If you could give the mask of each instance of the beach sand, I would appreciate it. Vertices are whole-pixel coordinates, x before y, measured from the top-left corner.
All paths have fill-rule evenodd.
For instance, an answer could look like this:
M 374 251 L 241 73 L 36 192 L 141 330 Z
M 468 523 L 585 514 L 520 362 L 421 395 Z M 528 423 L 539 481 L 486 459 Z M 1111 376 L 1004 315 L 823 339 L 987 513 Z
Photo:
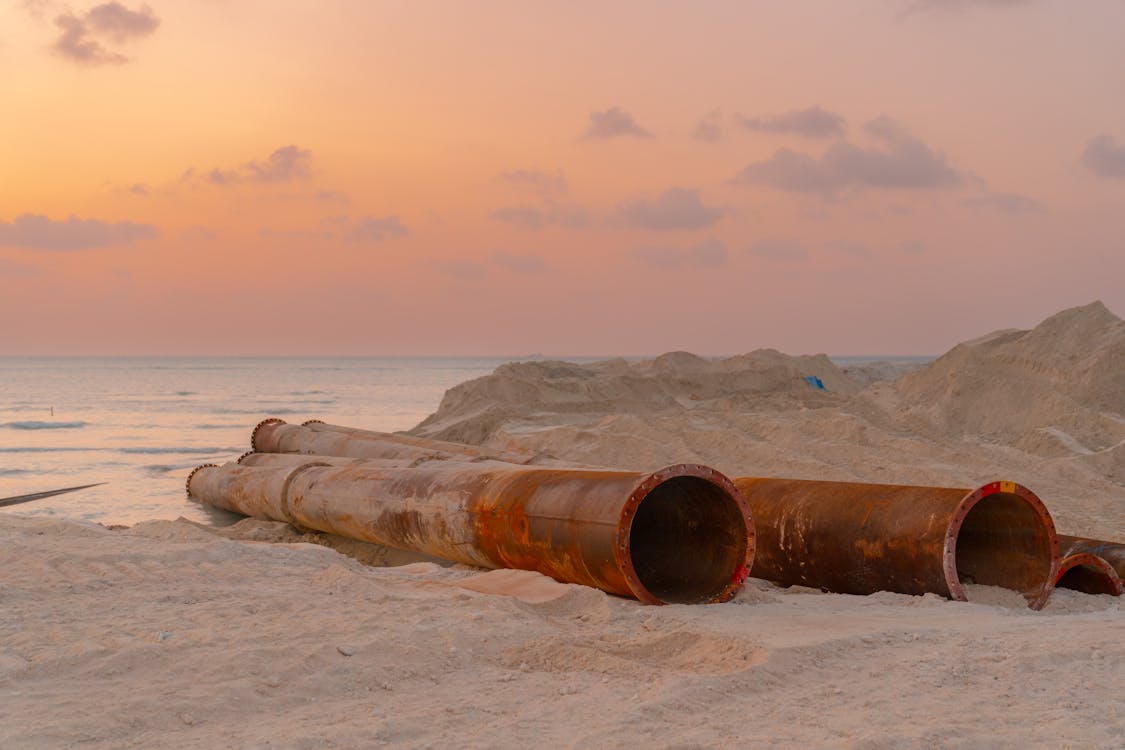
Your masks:
M 853 597 L 751 580 L 732 603 L 653 607 L 523 571 L 487 571 L 427 562 L 405 553 L 353 545 L 347 551 L 379 568 L 316 543 L 281 524 L 247 520 L 222 531 L 172 519 L 121 529 L 4 513 L 0 526 L 0 748 L 189 748 L 533 747 L 1125 748 L 1125 619 L 1119 599 L 1058 589 L 1042 612 L 1032 612 L 1011 592 L 974 586 L 968 603 L 888 593 Z M 826 359 L 760 351 L 718 362 L 678 352 L 643 363 L 522 363 L 455 388 L 416 433 L 631 470 L 693 460 L 736 474 L 973 487 L 1001 477 L 1030 486 L 1046 502 L 1062 532 L 1123 539 L 1125 531 L 1125 323 L 1096 303 L 1063 312 L 1029 332 L 1002 332 L 960 345 L 929 366 L 902 376 L 892 364 L 847 372 Z M 805 375 L 820 377 L 827 390 L 809 387 Z

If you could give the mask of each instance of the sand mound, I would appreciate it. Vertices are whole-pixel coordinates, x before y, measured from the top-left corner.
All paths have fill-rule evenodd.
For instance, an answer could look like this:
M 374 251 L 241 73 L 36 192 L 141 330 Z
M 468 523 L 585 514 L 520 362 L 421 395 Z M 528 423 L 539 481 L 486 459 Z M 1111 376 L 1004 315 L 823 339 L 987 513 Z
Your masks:
M 623 413 L 638 415 L 682 414 L 701 409 L 734 409 L 770 405 L 777 409 L 812 407 L 832 403 L 861 389 L 858 382 L 848 377 L 824 355 L 794 357 L 772 350 L 761 350 L 727 359 L 709 360 L 684 352 L 671 352 L 655 359 L 632 363 L 620 359 L 585 365 L 553 361 L 512 363 L 501 366 L 490 375 L 460 384 L 446 393 L 437 412 L 412 431 L 423 436 L 479 444 L 487 443 L 509 420 L 550 415 L 550 423 L 583 422 L 588 415 Z M 824 390 L 811 386 L 804 378 L 819 378 Z
M 1002 331 L 959 345 L 926 368 L 902 378 L 895 384 L 904 404 L 903 417 L 924 421 L 953 436 L 973 435 L 1044 456 L 1087 455 L 1113 447 L 1125 439 L 1125 323 L 1100 304 L 1096 303 L 1059 312 L 1030 331 Z

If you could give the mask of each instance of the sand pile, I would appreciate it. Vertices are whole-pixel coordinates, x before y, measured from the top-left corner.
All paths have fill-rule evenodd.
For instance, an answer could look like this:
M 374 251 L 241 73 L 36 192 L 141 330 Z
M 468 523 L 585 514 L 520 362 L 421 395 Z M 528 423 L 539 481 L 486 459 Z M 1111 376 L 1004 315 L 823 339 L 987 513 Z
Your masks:
M 836 402 L 840 397 L 856 393 L 860 386 L 823 355 L 794 357 L 767 348 L 727 359 L 708 360 L 686 352 L 671 352 L 651 360 L 632 363 L 619 359 L 584 365 L 556 361 L 512 363 L 499 367 L 493 374 L 458 385 L 447 392 L 437 412 L 418 426 L 416 433 L 460 442 L 485 443 L 507 421 L 548 417 L 551 423 L 586 421 L 583 415 L 615 413 L 641 415 L 680 413 L 697 409 L 735 410 L 761 406 L 775 409 L 808 408 Z M 804 377 L 819 378 L 825 389 L 811 387 Z
M 1098 302 L 1060 312 L 1029 331 L 1011 330 L 998 332 L 959 345 L 921 371 L 902 377 L 896 386 L 904 404 L 902 413 L 907 419 L 926 421 L 949 436 L 972 435 L 1046 456 L 1087 455 L 1111 449 L 1125 442 L 1125 323 Z

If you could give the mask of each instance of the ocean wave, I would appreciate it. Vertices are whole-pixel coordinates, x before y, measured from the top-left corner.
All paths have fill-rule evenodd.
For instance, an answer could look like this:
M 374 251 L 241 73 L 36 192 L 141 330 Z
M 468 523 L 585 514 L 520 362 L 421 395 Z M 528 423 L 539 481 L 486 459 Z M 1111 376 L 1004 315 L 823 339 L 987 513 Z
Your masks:
M 246 450 L 242 447 L 196 447 L 174 446 L 109 448 L 105 447 L 57 446 L 53 447 L 37 446 L 23 446 L 11 447 L 5 446 L 0 448 L 0 454 L 44 453 L 107 452 L 130 455 L 163 455 L 170 454 L 193 455 L 209 455 L 240 454 Z
M 25 430 L 62 429 L 67 429 L 80 428 L 86 426 L 86 422 L 79 421 L 75 422 L 54 422 L 32 421 L 19 421 L 1 424 L 0 427 L 4 427 L 12 429 Z

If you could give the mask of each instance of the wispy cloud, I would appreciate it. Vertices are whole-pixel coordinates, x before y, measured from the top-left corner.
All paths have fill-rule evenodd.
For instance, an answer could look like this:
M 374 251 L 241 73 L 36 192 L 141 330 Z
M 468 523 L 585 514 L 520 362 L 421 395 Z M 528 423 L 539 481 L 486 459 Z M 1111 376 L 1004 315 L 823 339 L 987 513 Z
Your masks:
M 274 150 L 263 160 L 252 160 L 237 167 L 225 168 L 216 167 L 202 174 L 201 179 L 214 186 L 227 187 L 246 182 L 269 183 L 279 183 L 309 179 L 312 175 L 312 151 L 291 144 Z M 190 181 L 196 178 L 198 172 L 192 167 L 183 173 L 180 181 Z M 327 191 L 322 191 L 316 195 L 318 200 L 326 200 L 325 196 L 338 195 Z
M 806 109 L 794 110 L 783 114 L 758 117 L 737 116 L 737 120 L 742 127 L 750 131 L 781 134 L 793 134 L 811 138 L 827 138 L 843 136 L 846 131 L 846 121 L 844 117 L 823 109 L 817 105 Z
M 712 226 L 724 216 L 725 212 L 722 208 L 706 206 L 696 190 L 674 187 L 663 192 L 654 200 L 641 200 L 624 203 L 618 207 L 618 217 L 625 223 L 635 227 L 653 230 L 684 230 L 699 229 Z
M 786 239 L 764 239 L 754 242 L 749 249 L 750 254 L 763 258 L 778 260 L 801 260 L 807 258 L 809 253 L 807 247 L 798 241 Z
M 311 174 L 310 164 L 311 156 L 311 151 L 307 149 L 301 149 L 294 145 L 290 145 L 274 150 L 264 162 L 251 161 L 244 166 L 244 171 L 251 179 L 261 182 L 281 182 L 308 178 Z
M 904 15 L 929 12 L 948 12 L 965 11 L 980 8 L 987 8 L 1000 9 L 1034 5 L 1039 0 L 911 0 L 903 12 Z
M 689 267 L 704 268 L 715 268 L 724 266 L 730 261 L 725 244 L 718 239 L 709 239 L 703 242 L 685 247 L 651 246 L 640 247 L 633 250 L 634 257 L 648 265 L 668 269 Z
M 315 199 L 321 202 L 346 206 L 350 204 L 350 199 L 348 195 L 342 191 L 330 190 L 318 190 L 314 195 Z
M 692 135 L 694 140 L 706 143 L 714 143 L 722 140 L 721 113 L 718 109 L 712 111 L 700 119 L 693 130 Z
M 1048 211 L 1043 204 L 1036 200 L 1026 196 L 1010 193 L 992 193 L 987 195 L 970 197 L 961 202 L 968 207 L 992 209 L 1004 213 L 1016 215 L 1021 214 L 1044 214 Z
M 497 251 L 492 259 L 496 265 L 517 273 L 531 275 L 547 271 L 548 265 L 541 257 L 531 254 L 516 254 L 503 251 Z
M 73 216 L 64 221 L 54 221 L 43 215 L 23 214 L 11 222 L 0 222 L 0 246 L 15 247 L 34 250 L 67 251 L 91 249 L 122 245 L 157 236 L 158 232 L 154 226 L 130 222 L 106 222 L 94 219 L 79 219 Z
M 497 221 L 531 229 L 540 229 L 548 223 L 548 217 L 546 212 L 538 207 L 530 206 L 512 206 L 499 208 L 491 212 L 490 217 Z
M 839 140 L 819 157 L 787 149 L 778 149 L 770 159 L 748 165 L 736 177 L 736 182 L 765 185 L 789 191 L 831 194 L 846 188 L 866 188 L 934 189 L 956 187 L 964 183 L 966 177 L 948 164 L 944 155 L 908 133 L 900 124 L 886 117 L 880 117 L 866 124 L 864 131 L 878 144 L 870 149 Z
M 147 5 L 143 5 L 137 10 L 132 10 L 117 1 L 98 4 L 82 15 L 74 15 L 70 10 L 54 18 L 59 34 L 52 46 L 52 50 L 61 57 L 77 64 L 91 66 L 128 63 L 130 58 L 106 45 L 118 45 L 155 33 L 161 21 Z
M 1094 137 L 1089 141 L 1082 155 L 1082 161 L 1097 177 L 1108 178 L 1125 179 L 1125 144 L 1118 146 L 1115 139 L 1106 133 Z
M 585 210 L 577 206 L 559 204 L 553 201 L 545 201 L 542 206 L 526 205 L 509 206 L 498 208 L 490 213 L 491 219 L 526 229 L 540 229 L 550 226 L 560 226 L 568 228 L 578 228 L 588 225 L 590 218 Z
M 553 172 L 523 169 L 504 172 L 500 175 L 500 179 L 519 190 L 531 193 L 543 199 L 555 199 L 565 196 L 569 191 L 569 185 L 564 173 L 560 170 Z
M 621 137 L 652 138 L 652 134 L 637 123 L 631 114 L 617 105 L 603 111 L 590 113 L 587 127 L 583 134 L 583 139 L 609 139 Z
M 400 238 L 410 235 L 407 227 L 403 225 L 397 215 L 382 217 L 368 216 L 359 221 L 346 232 L 345 236 L 347 240 L 359 243 L 377 243 Z

